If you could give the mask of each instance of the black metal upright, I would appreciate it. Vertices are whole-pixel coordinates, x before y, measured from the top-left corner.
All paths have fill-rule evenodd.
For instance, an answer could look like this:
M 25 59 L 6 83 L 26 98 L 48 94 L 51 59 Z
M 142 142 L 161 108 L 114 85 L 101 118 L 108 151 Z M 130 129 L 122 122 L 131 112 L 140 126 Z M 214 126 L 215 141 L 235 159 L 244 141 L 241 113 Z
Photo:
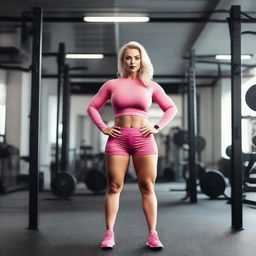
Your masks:
M 30 126 L 29 159 L 30 164 L 29 169 L 29 225 L 28 229 L 38 229 L 38 208 L 39 180 L 39 174 L 38 170 L 39 164 L 39 131 L 40 109 L 40 100 L 41 78 L 41 69 L 42 47 L 42 21 L 43 11 L 41 7 L 36 7 L 33 11 L 33 38 L 32 61 L 32 70 L 31 93 L 31 99 L 30 122 Z
M 57 62 L 58 62 L 58 73 L 57 92 L 57 107 L 56 126 L 56 135 L 55 154 L 55 173 L 58 173 L 59 169 L 59 148 L 60 150 L 59 143 L 59 134 L 60 114 L 60 109 L 61 101 L 62 97 L 61 96 L 63 88 L 64 80 L 64 75 L 65 55 L 65 45 L 64 43 L 60 43 L 59 46 L 59 50 Z
M 200 120 L 200 114 L 201 116 L 200 109 L 201 105 L 200 96 L 198 93 L 196 96 L 196 119 L 197 117 L 196 123 L 197 121 L 196 125 L 197 123 L 196 130 L 196 134 L 199 135 L 200 135 L 201 131 L 200 126 L 201 125 Z M 201 162 L 201 151 L 198 151 L 196 147 L 197 161 L 200 162 Z
M 189 145 L 189 190 L 190 202 L 193 203 L 197 203 L 196 177 L 196 147 L 195 143 L 196 131 L 196 123 L 197 125 L 196 116 L 196 90 L 195 69 L 195 53 L 194 49 L 191 49 L 190 54 L 189 70 L 188 79 L 188 123 Z
M 63 101 L 62 122 L 63 126 L 62 135 L 61 159 L 61 170 L 66 171 L 68 171 L 69 165 L 69 127 L 70 119 L 69 121 L 70 115 L 70 90 L 69 71 L 69 66 L 65 64 L 64 69 L 64 75 L 63 94 Z
M 243 228 L 242 213 L 242 169 L 243 171 L 242 162 L 241 133 L 241 19 L 241 7 L 233 5 L 230 10 L 230 17 L 229 22 L 230 28 L 231 50 L 231 82 L 232 104 L 232 140 L 231 171 L 231 194 L 232 228 L 236 230 L 240 230 Z

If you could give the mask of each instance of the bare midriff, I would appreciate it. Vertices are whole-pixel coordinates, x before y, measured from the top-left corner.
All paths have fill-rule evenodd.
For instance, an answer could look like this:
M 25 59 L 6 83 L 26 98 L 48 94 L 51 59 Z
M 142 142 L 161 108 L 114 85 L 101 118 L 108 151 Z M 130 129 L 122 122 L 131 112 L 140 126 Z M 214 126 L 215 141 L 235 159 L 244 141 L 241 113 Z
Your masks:
M 115 117 L 115 125 L 120 127 L 131 128 L 138 128 L 142 127 L 146 125 L 148 125 L 148 119 L 146 117 L 138 116 L 129 115 L 125 115 L 123 116 Z

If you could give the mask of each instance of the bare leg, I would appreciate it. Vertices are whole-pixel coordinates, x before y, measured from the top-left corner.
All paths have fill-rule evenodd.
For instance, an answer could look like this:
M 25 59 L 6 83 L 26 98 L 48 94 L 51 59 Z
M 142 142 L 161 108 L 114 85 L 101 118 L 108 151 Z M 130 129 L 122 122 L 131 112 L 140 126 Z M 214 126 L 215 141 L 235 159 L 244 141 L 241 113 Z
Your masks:
M 141 192 L 142 200 L 142 205 L 143 211 L 145 215 L 148 226 L 149 232 L 152 232 L 156 230 L 157 218 L 157 199 L 155 194 L 154 187 L 155 182 L 157 173 L 157 155 L 147 155 L 133 156 L 133 161 L 134 165 L 137 175 L 138 181 L 138 185 Z
M 105 154 L 106 167 L 107 177 L 107 189 L 105 197 L 105 213 L 106 225 L 107 229 L 111 229 L 113 230 L 117 214 L 119 207 L 119 200 L 121 191 L 123 187 L 124 179 L 127 168 L 129 164 L 129 157 L 127 156 L 121 156 L 117 155 Z

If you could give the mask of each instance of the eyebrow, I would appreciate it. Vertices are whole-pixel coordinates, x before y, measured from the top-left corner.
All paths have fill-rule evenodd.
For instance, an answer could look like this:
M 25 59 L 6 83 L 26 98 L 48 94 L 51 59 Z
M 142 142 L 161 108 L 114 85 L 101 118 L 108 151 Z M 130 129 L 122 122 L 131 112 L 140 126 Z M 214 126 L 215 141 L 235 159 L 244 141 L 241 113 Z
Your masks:
M 137 56 L 133 56 L 135 57 L 140 57 L 140 55 L 135 55 Z M 133 57 L 129 55 L 128 55 L 125 56 L 128 57 Z

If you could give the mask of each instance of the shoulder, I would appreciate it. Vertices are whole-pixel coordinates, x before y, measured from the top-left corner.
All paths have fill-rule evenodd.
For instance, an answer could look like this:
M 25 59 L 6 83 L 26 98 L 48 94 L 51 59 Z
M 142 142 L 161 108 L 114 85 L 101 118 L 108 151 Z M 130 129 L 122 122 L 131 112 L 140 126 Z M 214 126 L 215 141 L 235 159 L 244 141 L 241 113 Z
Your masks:
M 111 79 L 106 81 L 102 84 L 101 89 L 111 89 L 112 87 L 112 86 L 117 82 L 115 81 L 119 79 Z
M 156 82 L 152 80 L 151 85 L 153 89 L 153 92 L 160 91 L 158 90 L 163 90 L 162 86 Z
M 121 79 L 109 79 L 111 80 L 107 80 L 103 85 L 107 85 L 110 86 L 115 84 L 121 81 L 119 80 Z

